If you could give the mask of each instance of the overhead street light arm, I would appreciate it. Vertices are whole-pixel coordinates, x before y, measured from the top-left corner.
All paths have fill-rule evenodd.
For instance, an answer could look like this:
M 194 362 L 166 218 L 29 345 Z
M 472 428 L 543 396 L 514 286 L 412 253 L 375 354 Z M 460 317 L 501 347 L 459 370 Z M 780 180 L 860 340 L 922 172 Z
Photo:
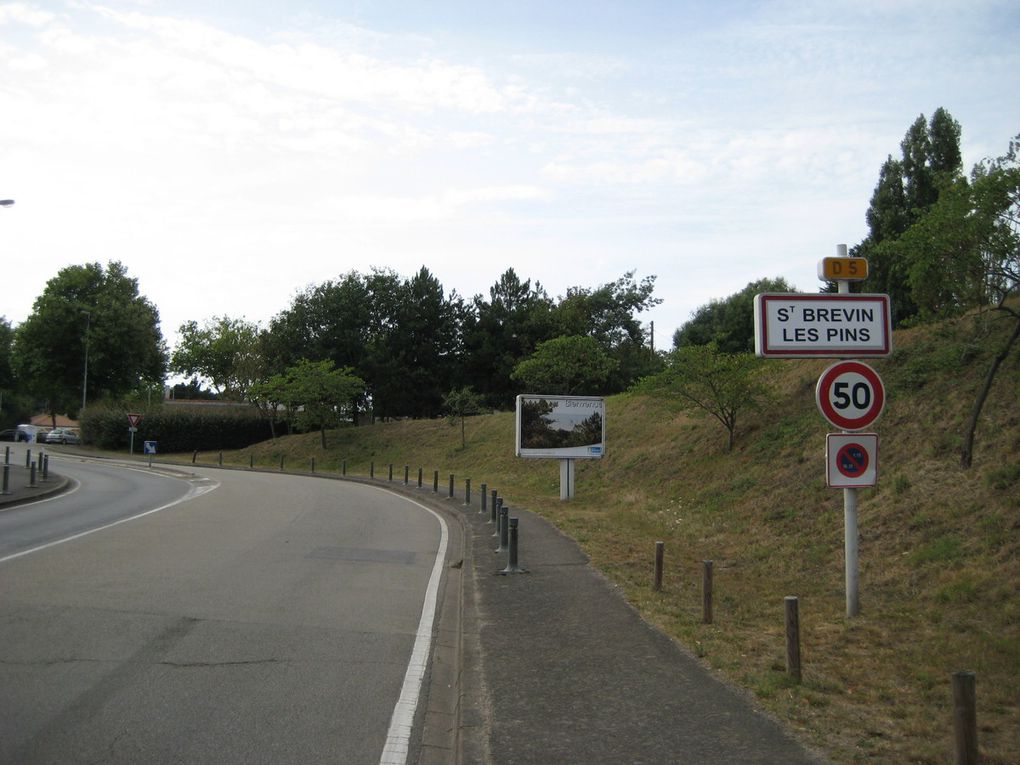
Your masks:
M 2 199 L 4 200 L 0 200 L 0 206 L 7 207 L 12 206 L 15 202 L 15 200 L 11 199 Z

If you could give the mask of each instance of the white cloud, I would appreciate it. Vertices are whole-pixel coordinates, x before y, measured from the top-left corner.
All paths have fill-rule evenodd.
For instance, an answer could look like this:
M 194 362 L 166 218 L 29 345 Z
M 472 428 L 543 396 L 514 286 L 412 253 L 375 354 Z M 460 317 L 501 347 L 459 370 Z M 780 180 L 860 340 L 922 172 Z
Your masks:
M 944 104 L 963 123 L 965 151 L 998 154 L 1020 123 L 1019 107 L 1008 97 L 1020 54 L 986 33 L 1008 6 L 980 3 L 961 28 L 962 4 L 935 4 L 919 22 L 912 6 L 900 4 L 763 3 L 738 18 L 726 14 L 654 49 L 578 50 L 571 34 L 540 43 L 506 44 L 493 56 L 463 52 L 452 29 L 441 44 L 414 30 L 369 29 L 343 18 L 293 23 L 285 12 L 264 29 L 165 12 L 110 0 L 106 6 L 0 4 L 0 113 L 18 117 L 0 122 L 1 197 L 17 197 L 18 205 L 0 212 L 0 251 L 18 253 L 8 317 L 23 320 L 46 279 L 67 263 L 120 258 L 159 305 L 168 331 L 185 321 L 223 312 L 264 320 L 285 307 L 294 290 L 353 268 L 389 266 L 409 275 L 424 263 L 460 293 L 485 292 L 508 265 L 556 290 L 613 280 L 631 268 L 660 275 L 659 324 L 676 325 L 696 306 L 784 268 L 804 274 L 811 289 L 815 259 L 863 236 L 863 214 L 880 165 L 916 115 Z

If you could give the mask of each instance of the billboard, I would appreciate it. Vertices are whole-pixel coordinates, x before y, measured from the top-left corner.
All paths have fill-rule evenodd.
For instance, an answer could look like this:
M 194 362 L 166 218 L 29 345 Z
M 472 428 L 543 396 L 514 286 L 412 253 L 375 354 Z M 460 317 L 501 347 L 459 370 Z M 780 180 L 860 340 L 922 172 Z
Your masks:
M 605 404 L 603 398 L 554 395 L 519 395 L 516 400 L 516 455 L 520 457 L 566 459 L 599 459 L 605 454 Z

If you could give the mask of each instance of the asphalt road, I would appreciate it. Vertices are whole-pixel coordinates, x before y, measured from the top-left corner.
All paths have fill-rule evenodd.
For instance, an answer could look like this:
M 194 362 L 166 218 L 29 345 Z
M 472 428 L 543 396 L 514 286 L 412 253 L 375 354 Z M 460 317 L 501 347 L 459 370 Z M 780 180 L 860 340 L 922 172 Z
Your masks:
M 417 647 L 429 589 L 444 565 L 436 556 L 445 537 L 440 517 L 404 499 L 363 485 L 294 476 L 197 470 L 190 480 L 86 466 L 54 458 L 50 468 L 81 480 L 82 488 L 64 497 L 0 512 L 0 582 L 0 763 L 317 763 L 380 763 L 385 749 L 411 748 L 411 762 L 422 741 L 389 726 L 399 697 L 408 697 L 409 660 Z

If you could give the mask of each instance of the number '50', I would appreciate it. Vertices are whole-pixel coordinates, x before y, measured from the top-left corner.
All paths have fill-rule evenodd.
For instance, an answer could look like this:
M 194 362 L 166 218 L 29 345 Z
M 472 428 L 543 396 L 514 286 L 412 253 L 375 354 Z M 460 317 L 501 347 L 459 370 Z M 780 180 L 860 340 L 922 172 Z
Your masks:
M 837 382 L 833 387 L 833 407 L 842 410 L 849 408 L 852 404 L 856 409 L 863 410 L 870 406 L 872 395 L 871 387 L 863 382 L 857 382 L 852 385 L 847 382 Z

